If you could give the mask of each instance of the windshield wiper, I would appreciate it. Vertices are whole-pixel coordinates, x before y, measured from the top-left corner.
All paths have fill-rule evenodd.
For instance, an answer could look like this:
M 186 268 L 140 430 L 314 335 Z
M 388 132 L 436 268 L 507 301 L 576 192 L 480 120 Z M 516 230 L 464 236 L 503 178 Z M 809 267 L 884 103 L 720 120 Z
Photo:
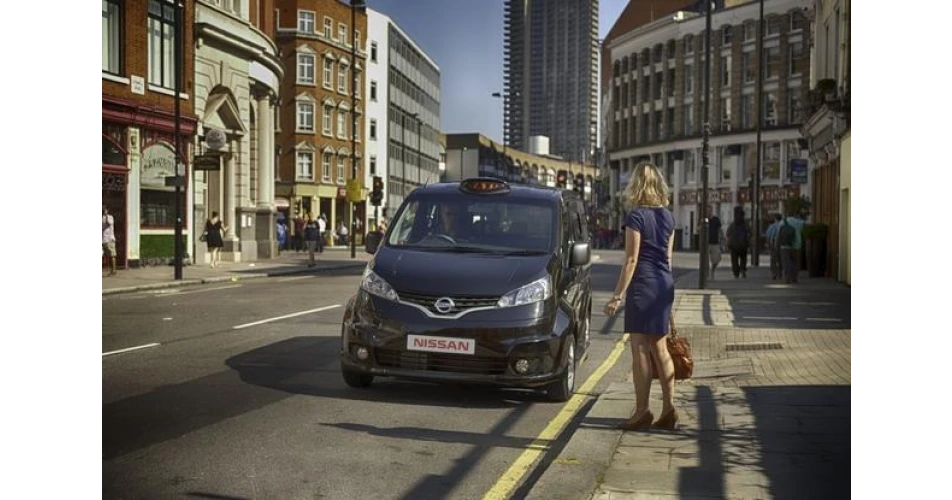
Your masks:
M 516 256 L 520 255 L 524 256 L 533 255 L 543 255 L 548 253 L 548 252 L 537 250 L 519 249 L 521 250 L 502 251 L 498 252 L 505 255 L 512 255 Z

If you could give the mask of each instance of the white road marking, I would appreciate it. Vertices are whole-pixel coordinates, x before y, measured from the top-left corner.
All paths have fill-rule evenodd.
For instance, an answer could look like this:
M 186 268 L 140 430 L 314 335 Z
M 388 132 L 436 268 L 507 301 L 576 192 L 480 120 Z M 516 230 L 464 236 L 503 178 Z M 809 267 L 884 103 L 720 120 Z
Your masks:
M 129 348 L 103 353 L 102 354 L 103 357 L 111 355 L 147 348 L 158 346 L 161 345 L 158 343 L 152 343 L 148 344 Z
M 796 302 L 790 302 L 791 305 L 799 305 L 820 306 L 833 306 L 837 304 L 834 302 L 798 302 L 794 301 Z
M 778 317 L 756 316 L 743 316 L 742 319 L 759 320 L 771 320 L 784 321 L 797 320 L 797 317 Z
M 839 322 L 843 321 L 842 319 L 838 318 L 806 318 L 807 321 L 829 322 Z
M 777 301 L 759 300 L 751 300 L 743 299 L 745 300 L 740 300 L 737 302 L 741 303 L 762 304 L 775 304 L 776 302 Z
M 233 329 L 241 329 L 266 323 L 313 313 L 321 312 L 342 306 L 339 304 L 332 305 L 314 309 L 290 314 L 258 321 L 241 325 L 233 326 Z
M 298 276 L 286 278 L 279 279 L 278 282 L 287 282 L 296 280 L 307 279 L 313 279 L 317 276 L 311 275 L 307 275 L 305 276 Z
M 179 291 L 173 294 L 168 295 L 182 295 L 208 292 L 236 288 L 243 286 L 239 284 L 237 285 L 231 285 L 199 289 L 186 291 Z

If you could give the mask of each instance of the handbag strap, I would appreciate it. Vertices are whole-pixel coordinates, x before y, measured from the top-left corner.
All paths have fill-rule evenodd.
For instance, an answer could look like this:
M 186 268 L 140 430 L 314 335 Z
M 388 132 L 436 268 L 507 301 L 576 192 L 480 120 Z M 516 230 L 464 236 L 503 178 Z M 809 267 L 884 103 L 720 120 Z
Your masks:
M 678 336 L 678 334 L 677 329 L 674 322 L 674 317 L 673 312 L 669 318 L 669 335 L 673 338 L 679 337 Z

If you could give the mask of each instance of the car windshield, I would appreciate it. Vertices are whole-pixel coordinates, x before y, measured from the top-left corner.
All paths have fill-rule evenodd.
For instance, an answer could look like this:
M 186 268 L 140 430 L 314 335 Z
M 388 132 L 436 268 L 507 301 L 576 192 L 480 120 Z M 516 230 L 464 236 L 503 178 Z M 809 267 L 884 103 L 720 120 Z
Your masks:
M 387 243 L 392 246 L 440 251 L 456 251 L 480 253 L 523 254 L 548 253 L 553 249 L 556 223 L 556 213 L 552 204 L 537 200 L 517 200 L 508 196 L 436 197 L 419 196 L 408 200 L 388 232 Z

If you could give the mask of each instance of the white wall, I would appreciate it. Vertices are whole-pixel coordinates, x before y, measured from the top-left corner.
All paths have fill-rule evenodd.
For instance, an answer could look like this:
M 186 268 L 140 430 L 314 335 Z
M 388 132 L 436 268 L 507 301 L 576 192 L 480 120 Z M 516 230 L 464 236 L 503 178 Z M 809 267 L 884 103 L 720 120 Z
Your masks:
M 376 175 L 382 177 L 384 182 L 384 196 L 379 211 L 380 215 L 388 205 L 387 187 L 388 169 L 388 128 L 389 124 L 388 115 L 388 64 L 389 51 L 387 43 L 390 18 L 371 9 L 367 9 L 368 25 L 366 48 L 368 56 L 364 80 L 366 101 L 365 106 L 365 130 L 362 136 L 366 138 L 365 150 L 367 170 L 364 185 L 372 190 L 372 176 L 369 166 L 371 156 L 376 158 Z M 368 196 L 368 206 L 365 223 L 365 227 L 370 227 L 370 221 L 373 217 L 374 207 L 370 205 Z M 370 140 L 370 121 L 376 120 L 376 140 Z M 373 101 L 370 97 L 371 81 L 376 81 L 377 100 Z M 373 62 L 370 58 L 373 41 L 377 43 L 377 61 Z

